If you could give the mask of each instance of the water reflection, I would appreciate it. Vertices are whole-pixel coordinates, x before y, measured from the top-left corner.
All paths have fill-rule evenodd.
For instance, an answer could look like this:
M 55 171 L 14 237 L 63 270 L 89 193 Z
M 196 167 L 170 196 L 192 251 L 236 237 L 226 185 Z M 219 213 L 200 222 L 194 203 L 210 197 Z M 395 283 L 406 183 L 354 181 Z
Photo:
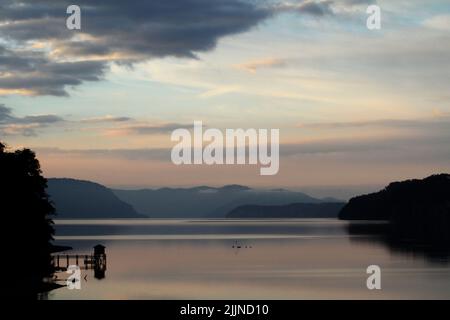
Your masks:
M 96 224 L 101 228 L 95 230 L 94 226 L 87 228 L 78 221 L 75 225 L 56 225 L 58 243 L 72 246 L 81 252 L 95 245 L 101 236 L 108 249 L 108 276 L 101 281 L 90 281 L 83 284 L 82 290 L 69 290 L 62 288 L 51 292 L 48 299 L 316 299 L 347 299 L 450 298 L 450 268 L 424 256 L 416 255 L 408 256 L 398 251 L 386 241 L 385 224 L 350 224 L 335 220 L 308 220 L 294 219 L 285 221 L 260 220 L 254 221 L 234 221 L 192 220 L 151 222 L 142 224 L 126 222 L 122 227 L 117 221 Z M 383 289 L 377 292 L 366 290 L 366 267 L 372 264 L 380 265 L 383 273 Z
M 106 266 L 107 266 L 106 259 L 106 247 L 100 244 L 96 244 L 98 245 L 93 246 L 93 253 L 87 254 L 82 254 L 78 253 L 74 254 L 58 254 L 52 255 L 51 263 L 52 263 L 54 271 L 60 274 L 65 272 L 66 273 L 74 267 L 80 270 L 94 270 L 94 278 L 100 280 L 105 278 Z M 66 281 L 66 279 L 60 279 L 56 274 L 53 279 L 55 282 L 60 281 Z M 81 277 L 80 279 L 73 278 L 73 281 L 81 281 Z M 86 280 L 86 276 L 83 278 Z
M 387 247 L 392 253 L 412 257 L 425 257 L 430 263 L 448 264 L 450 261 L 450 249 L 446 244 L 438 245 L 426 245 L 418 243 L 412 238 L 407 239 L 399 237 L 392 225 L 388 223 L 351 222 L 345 227 L 350 237 L 351 241 L 357 242 L 372 243 L 378 244 Z

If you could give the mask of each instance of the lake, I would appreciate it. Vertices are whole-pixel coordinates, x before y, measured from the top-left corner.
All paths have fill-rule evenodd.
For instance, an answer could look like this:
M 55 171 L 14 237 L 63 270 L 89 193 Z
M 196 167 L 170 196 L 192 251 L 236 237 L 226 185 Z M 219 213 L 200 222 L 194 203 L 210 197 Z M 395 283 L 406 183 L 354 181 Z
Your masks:
M 72 254 L 91 254 L 93 245 L 100 244 L 106 246 L 107 266 L 104 279 L 95 279 L 93 270 L 82 270 L 81 290 L 70 290 L 65 286 L 48 293 L 48 299 L 378 299 L 450 299 L 450 265 L 447 253 L 431 252 L 417 248 L 406 248 L 390 245 L 382 236 L 362 231 L 355 232 L 347 222 L 332 219 L 236 220 L 218 220 L 134 219 L 112 220 L 55 220 L 56 244 L 73 246 Z M 366 285 L 367 275 L 366 270 L 369 265 L 378 265 L 381 269 L 381 290 L 369 290 Z M 57 278 L 63 280 L 69 275 L 59 271 Z M 362 222 L 358 224 L 372 226 L 383 223 L 371 223 Z

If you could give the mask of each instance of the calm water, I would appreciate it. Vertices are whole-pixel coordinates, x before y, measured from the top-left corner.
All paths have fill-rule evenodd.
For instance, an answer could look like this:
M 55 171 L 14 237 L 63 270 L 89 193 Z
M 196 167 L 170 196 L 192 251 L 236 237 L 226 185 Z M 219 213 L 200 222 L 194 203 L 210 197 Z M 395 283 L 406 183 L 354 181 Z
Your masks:
M 154 220 L 134 219 L 130 220 L 56 220 L 57 244 L 74 246 L 73 253 L 91 253 L 93 246 L 99 243 L 106 246 L 107 268 L 104 279 L 95 279 L 93 270 L 82 271 L 82 290 L 70 290 L 64 287 L 49 293 L 48 299 L 317 299 L 353 299 L 357 298 L 382 299 L 419 298 L 450 299 L 450 265 L 446 256 L 438 253 L 425 254 L 419 250 L 405 250 L 388 245 L 383 239 L 369 234 L 349 232 L 347 222 L 326 219 L 252 220 Z M 366 286 L 366 267 L 373 264 L 380 265 L 382 272 L 382 289 L 369 291 Z M 58 278 L 63 279 L 68 275 L 59 272 Z

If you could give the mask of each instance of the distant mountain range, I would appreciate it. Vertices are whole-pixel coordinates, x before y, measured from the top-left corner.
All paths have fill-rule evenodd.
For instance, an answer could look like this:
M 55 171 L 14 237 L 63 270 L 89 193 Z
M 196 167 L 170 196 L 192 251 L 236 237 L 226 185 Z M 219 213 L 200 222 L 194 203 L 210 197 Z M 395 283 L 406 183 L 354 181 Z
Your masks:
M 334 203 L 325 202 L 323 203 L 296 203 L 285 205 L 268 205 L 264 206 L 258 205 L 246 205 L 240 206 L 230 211 L 226 216 L 228 218 L 303 218 L 337 218 L 340 211 L 345 204 L 344 202 L 332 202 Z
M 390 224 L 389 239 L 397 238 L 420 243 L 450 244 L 450 174 L 438 174 L 421 180 L 417 179 L 391 183 L 381 191 L 352 198 L 347 204 L 331 198 L 317 199 L 303 193 L 283 189 L 259 190 L 239 185 L 229 185 L 217 188 L 205 186 L 189 188 L 172 188 L 129 190 L 113 190 L 96 183 L 71 179 L 48 179 L 47 191 L 56 208 L 57 218 L 138 218 L 142 217 L 161 218 L 311 218 L 337 217 L 346 220 L 388 220 Z
M 137 213 L 135 209 L 127 203 L 121 200 L 109 189 L 102 185 L 92 182 L 64 178 L 60 179 L 52 178 L 48 180 L 47 192 L 56 209 L 57 218 L 141 218 L 146 216 Z
M 57 218 L 139 218 L 143 217 L 162 218 L 224 218 L 228 216 L 237 217 L 238 213 L 244 217 L 248 214 L 242 214 L 243 206 L 252 205 L 250 214 L 254 215 L 258 212 L 264 216 L 274 216 L 274 206 L 278 206 L 279 211 L 276 217 L 309 216 L 313 217 L 326 216 L 336 216 L 334 208 L 327 204 L 317 206 L 313 205 L 339 201 L 331 198 L 323 199 L 314 198 L 306 194 L 283 189 L 263 190 L 258 190 L 239 185 L 228 185 L 221 187 L 202 186 L 189 188 L 171 188 L 128 190 L 113 190 L 94 182 L 63 178 L 49 178 L 47 191 L 56 208 Z M 267 208 L 261 206 L 272 206 Z
M 255 205 L 285 205 L 293 203 L 320 203 L 324 201 L 317 199 L 303 193 L 290 191 L 282 189 L 268 190 L 258 190 L 239 185 L 228 185 L 226 186 L 217 188 L 204 186 L 189 188 L 169 188 L 153 189 L 131 190 L 113 190 L 114 193 L 122 200 L 132 205 L 137 211 L 150 217 L 165 218 L 185 218 L 189 217 L 210 218 L 223 218 L 231 211 L 237 207 L 250 204 Z

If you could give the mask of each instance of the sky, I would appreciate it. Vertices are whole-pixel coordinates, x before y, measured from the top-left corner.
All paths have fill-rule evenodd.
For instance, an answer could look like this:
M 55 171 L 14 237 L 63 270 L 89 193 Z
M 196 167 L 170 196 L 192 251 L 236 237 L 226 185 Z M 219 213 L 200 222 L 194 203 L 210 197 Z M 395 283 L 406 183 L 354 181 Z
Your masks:
M 0 0 L 0 138 L 12 149 L 25 147 L 35 149 L 46 177 L 69 177 L 95 181 L 109 186 L 144 187 L 241 184 L 259 187 L 307 187 L 381 185 L 397 180 L 424 177 L 434 173 L 450 172 L 450 3 L 444 0 L 420 1 L 328 0 L 324 1 L 186 0 L 157 1 L 79 0 L 72 1 L 28 0 Z M 202 121 L 207 128 L 280 129 L 280 171 L 274 176 L 261 176 L 257 165 L 174 165 L 170 158 L 172 131 L 177 128 L 192 128 L 194 121 Z M 381 9 L 381 30 L 369 30 L 366 26 L 367 6 L 376 3 Z M 68 30 L 66 7 L 76 3 L 81 9 L 81 30 Z

